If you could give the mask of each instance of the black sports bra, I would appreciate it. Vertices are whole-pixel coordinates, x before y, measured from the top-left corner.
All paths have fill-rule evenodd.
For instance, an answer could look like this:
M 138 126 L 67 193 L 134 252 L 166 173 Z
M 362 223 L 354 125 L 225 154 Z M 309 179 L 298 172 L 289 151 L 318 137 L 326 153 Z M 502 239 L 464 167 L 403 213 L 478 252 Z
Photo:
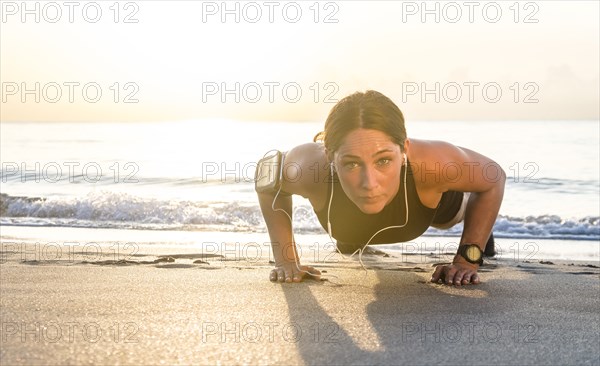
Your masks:
M 416 190 L 413 173 L 409 162 L 407 170 L 403 165 L 400 175 L 400 186 L 398 192 L 392 201 L 380 212 L 376 214 L 365 214 L 347 197 L 340 184 L 336 173 L 334 173 L 334 192 L 331 207 L 330 219 L 333 237 L 341 243 L 366 244 L 377 231 L 386 227 L 396 225 L 403 225 L 406 220 L 406 211 L 403 182 L 403 173 L 407 171 L 406 177 L 409 218 L 408 222 L 403 228 L 390 228 L 379 233 L 371 240 L 370 244 L 378 244 L 404 242 L 412 240 L 423 234 L 432 223 L 441 203 L 448 201 L 444 196 L 448 197 L 456 192 L 451 191 L 445 192 L 437 208 L 433 209 L 425 206 L 421 203 Z M 323 209 L 315 212 L 322 227 L 327 231 L 327 215 L 329 199 L 331 192 L 331 183 L 328 183 L 327 203 Z

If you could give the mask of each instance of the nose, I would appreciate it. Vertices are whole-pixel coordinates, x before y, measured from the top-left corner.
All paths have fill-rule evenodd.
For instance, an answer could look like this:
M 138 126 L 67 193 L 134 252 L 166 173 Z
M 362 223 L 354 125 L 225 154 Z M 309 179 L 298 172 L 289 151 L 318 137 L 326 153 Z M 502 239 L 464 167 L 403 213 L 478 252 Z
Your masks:
M 377 180 L 376 173 L 375 169 L 369 167 L 365 167 L 362 171 L 361 178 L 361 188 L 368 191 L 375 189 L 378 185 Z

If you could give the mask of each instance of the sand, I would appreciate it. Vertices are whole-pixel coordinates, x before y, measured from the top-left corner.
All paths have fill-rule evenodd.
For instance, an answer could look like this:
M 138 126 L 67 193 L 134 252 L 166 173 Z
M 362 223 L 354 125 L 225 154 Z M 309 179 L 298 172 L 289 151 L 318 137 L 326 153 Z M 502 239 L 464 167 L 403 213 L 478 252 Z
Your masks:
M 183 246 L 141 246 L 134 255 L 119 257 L 104 251 L 101 256 L 74 250 L 71 256 L 35 256 L 35 248 L 6 245 L 13 238 L 3 233 L 3 253 L 0 268 L 1 365 L 110 364 L 133 365 L 184 364 L 272 364 L 311 365 L 315 364 L 508 365 L 600 365 L 600 269 L 597 262 L 489 259 L 480 271 L 482 284 L 456 288 L 428 282 L 438 257 L 416 261 L 376 253 L 363 256 L 367 271 L 362 270 L 356 260 L 343 261 L 328 259 L 311 261 L 328 276 L 327 280 L 285 284 L 268 282 L 269 257 L 225 255 L 203 252 Z

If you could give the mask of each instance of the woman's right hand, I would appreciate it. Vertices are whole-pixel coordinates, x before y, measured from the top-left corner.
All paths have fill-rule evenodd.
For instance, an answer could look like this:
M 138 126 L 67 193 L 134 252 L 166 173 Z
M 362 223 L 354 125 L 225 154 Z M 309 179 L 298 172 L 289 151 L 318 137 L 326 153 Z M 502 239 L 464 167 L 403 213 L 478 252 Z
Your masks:
M 321 272 L 315 268 L 311 266 L 307 266 L 298 264 L 293 262 L 288 262 L 281 265 L 277 265 L 270 273 L 270 280 L 273 281 L 292 283 L 293 282 L 301 282 L 304 277 L 317 280 L 321 279 L 320 278 Z

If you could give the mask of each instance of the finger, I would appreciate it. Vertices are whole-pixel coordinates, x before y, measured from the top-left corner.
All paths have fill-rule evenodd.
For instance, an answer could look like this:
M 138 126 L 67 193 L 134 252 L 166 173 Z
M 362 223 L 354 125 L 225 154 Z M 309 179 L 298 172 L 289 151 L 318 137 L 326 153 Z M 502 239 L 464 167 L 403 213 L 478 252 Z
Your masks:
M 469 271 L 463 276 L 462 283 L 464 285 L 472 283 L 472 281 L 471 283 L 473 277 L 476 273 L 477 272 Z
M 311 274 L 314 279 L 319 280 L 321 277 L 321 271 L 315 268 L 311 268 Z
M 446 281 L 446 274 L 445 269 L 441 269 L 443 270 L 440 272 L 439 278 L 442 283 L 445 283 Z
M 292 282 L 293 274 L 291 269 L 285 271 L 285 281 L 286 283 L 290 283 Z
M 308 266 L 301 266 L 300 269 L 300 277 L 303 278 L 307 277 L 311 279 L 317 279 L 317 281 L 320 277 L 320 271 L 312 267 Z
M 320 280 L 321 276 L 321 272 L 319 270 L 312 268 L 311 269 L 307 274 L 311 279 L 316 280 Z
M 309 266 L 307 266 L 303 268 L 303 269 L 312 274 L 321 274 L 321 272 L 317 269 L 313 267 Z
M 469 272 L 464 275 L 462 279 L 462 283 L 463 285 L 467 285 L 467 284 L 471 283 L 471 280 L 473 273 Z
M 436 266 L 434 273 L 433 273 L 430 281 L 436 283 L 440 280 L 440 278 L 442 271 L 442 266 L 438 265 L 440 266 Z
M 270 275 L 269 277 L 270 281 L 277 281 L 277 271 L 275 270 L 271 270 Z
M 459 286 L 460 286 L 462 282 L 464 277 L 467 272 L 466 270 L 458 270 L 454 276 L 454 280 L 453 281 L 454 285 Z
M 446 267 L 447 269 L 447 271 L 445 271 L 446 284 L 450 285 L 454 284 L 453 283 L 454 276 L 457 270 L 453 267 Z
M 292 280 L 294 282 L 301 282 L 302 280 L 303 275 L 303 271 L 298 271 L 300 272 L 294 271 L 294 272 Z
M 321 272 L 317 269 L 313 267 L 306 267 L 305 269 L 306 273 L 304 273 L 314 279 L 319 279 L 321 274 Z
M 468 281 L 468 283 L 473 284 L 478 284 L 479 282 L 479 278 L 477 272 L 469 272 L 466 277 Z M 464 283 L 464 280 L 463 281 Z

